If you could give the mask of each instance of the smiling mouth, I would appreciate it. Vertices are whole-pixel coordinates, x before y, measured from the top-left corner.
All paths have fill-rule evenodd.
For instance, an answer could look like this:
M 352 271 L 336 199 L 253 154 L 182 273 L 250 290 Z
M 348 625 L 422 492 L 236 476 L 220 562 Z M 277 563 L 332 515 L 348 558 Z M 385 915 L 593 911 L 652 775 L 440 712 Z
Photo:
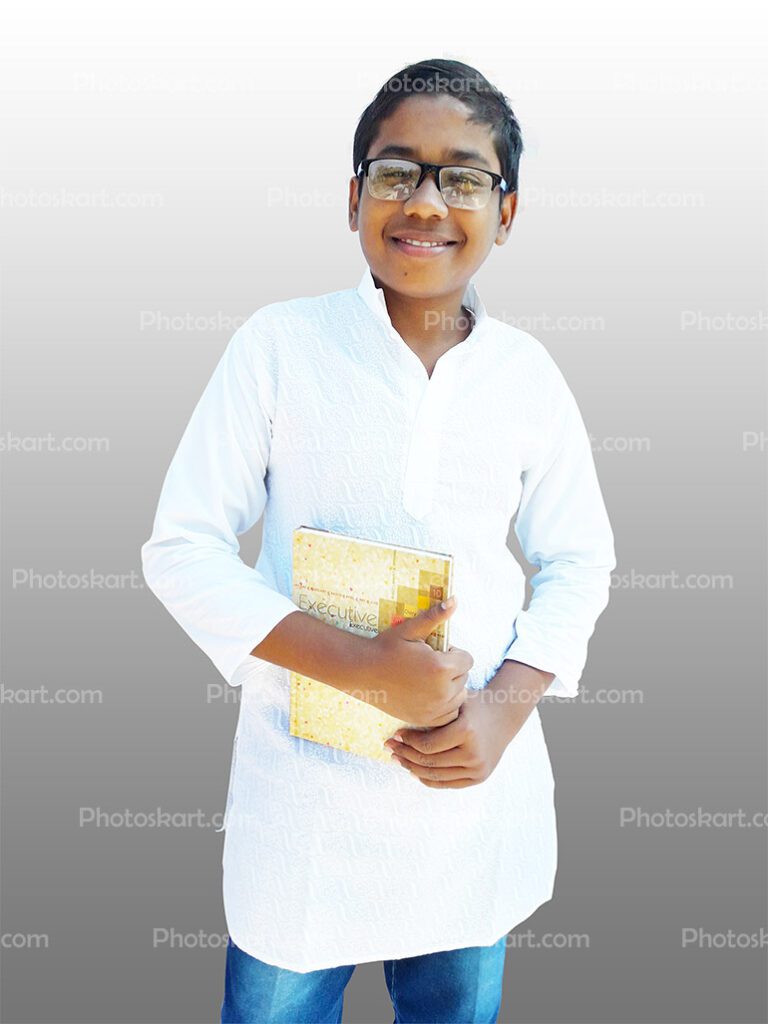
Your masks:
M 458 244 L 455 240 L 443 239 L 429 240 L 413 239 L 406 235 L 398 237 L 390 236 L 391 242 L 404 254 L 416 256 L 435 256 L 443 253 Z

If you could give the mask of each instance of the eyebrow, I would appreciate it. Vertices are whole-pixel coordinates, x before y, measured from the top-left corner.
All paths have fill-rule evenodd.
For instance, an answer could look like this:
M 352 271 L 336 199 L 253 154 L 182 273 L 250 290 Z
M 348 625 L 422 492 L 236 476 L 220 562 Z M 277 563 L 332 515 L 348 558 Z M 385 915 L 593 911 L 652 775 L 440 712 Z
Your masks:
M 482 165 L 490 170 L 490 166 L 486 158 L 479 151 L 453 148 L 446 151 L 445 157 L 450 160 L 464 161 L 469 160 Z M 390 156 L 417 160 L 417 151 L 412 147 L 395 144 L 388 144 L 377 153 L 375 158 Z

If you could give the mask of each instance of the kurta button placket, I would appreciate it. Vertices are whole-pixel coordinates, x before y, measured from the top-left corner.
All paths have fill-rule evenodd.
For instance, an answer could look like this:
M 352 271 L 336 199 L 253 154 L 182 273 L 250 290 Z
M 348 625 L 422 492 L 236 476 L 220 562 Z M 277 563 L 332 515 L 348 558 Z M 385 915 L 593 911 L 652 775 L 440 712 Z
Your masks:
M 463 304 L 472 308 L 476 322 L 469 337 L 446 351 L 437 359 L 430 378 L 422 360 L 405 341 L 391 323 L 382 290 L 377 288 L 374 303 L 370 307 L 385 328 L 406 379 L 405 387 L 414 413 L 402 481 L 402 507 L 415 519 L 424 520 L 432 510 L 440 452 L 442 425 L 454 391 L 458 362 L 471 345 L 475 344 L 485 325 L 485 308 L 472 283 L 464 293 Z
M 449 406 L 456 374 L 456 352 L 451 348 L 439 358 L 430 377 L 426 375 L 426 370 L 418 357 L 420 375 L 413 390 L 415 414 L 412 426 L 403 480 L 402 500 L 404 509 L 416 519 L 422 520 L 431 512 L 440 455 L 440 443 L 443 420 Z

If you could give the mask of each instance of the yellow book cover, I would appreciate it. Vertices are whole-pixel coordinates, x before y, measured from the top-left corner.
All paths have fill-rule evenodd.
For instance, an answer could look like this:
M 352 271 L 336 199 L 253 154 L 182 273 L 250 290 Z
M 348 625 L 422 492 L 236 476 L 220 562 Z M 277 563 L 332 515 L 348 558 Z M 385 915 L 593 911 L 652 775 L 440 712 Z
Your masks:
M 303 525 L 293 531 L 292 568 L 293 572 L 292 599 L 301 610 L 339 628 L 369 637 L 452 596 L 453 555 L 370 540 Z M 364 756 L 391 763 L 388 751 L 382 745 L 400 728 L 413 726 L 356 697 L 320 681 L 290 671 L 290 734 Z M 426 640 L 435 650 L 447 651 L 449 620 L 445 620 Z

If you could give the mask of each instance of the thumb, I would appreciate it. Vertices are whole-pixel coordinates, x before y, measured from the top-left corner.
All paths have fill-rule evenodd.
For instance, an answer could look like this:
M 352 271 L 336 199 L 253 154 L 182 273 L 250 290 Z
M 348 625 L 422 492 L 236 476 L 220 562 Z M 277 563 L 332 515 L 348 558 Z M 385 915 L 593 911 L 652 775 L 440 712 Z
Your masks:
M 414 640 L 425 640 L 437 627 L 440 623 L 448 619 L 454 612 L 456 608 L 456 599 L 455 594 L 443 603 L 439 602 L 415 615 L 400 622 L 391 628 L 397 629 L 405 639 Z

